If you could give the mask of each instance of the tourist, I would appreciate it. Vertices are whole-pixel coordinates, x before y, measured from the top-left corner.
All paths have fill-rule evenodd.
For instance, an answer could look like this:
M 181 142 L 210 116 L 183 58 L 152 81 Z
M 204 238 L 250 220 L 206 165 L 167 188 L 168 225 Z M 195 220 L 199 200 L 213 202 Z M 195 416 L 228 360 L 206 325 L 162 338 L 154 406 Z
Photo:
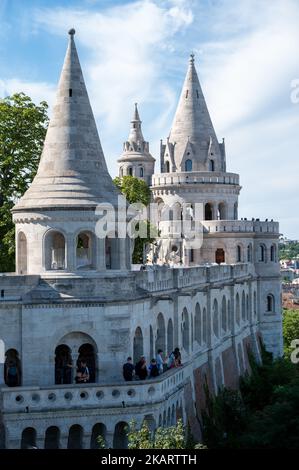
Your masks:
M 181 355 L 180 351 L 178 347 L 176 347 L 174 351 L 175 361 L 175 367 L 181 366 L 182 365 L 181 362 Z
M 126 382 L 127 381 L 133 381 L 134 369 L 135 371 L 134 366 L 132 362 L 132 358 L 128 356 L 127 361 L 123 366 L 123 376 Z
M 146 379 L 148 374 L 146 361 L 145 356 L 141 356 L 141 357 L 138 363 L 136 364 L 135 369 L 135 373 L 139 378 L 140 380 L 144 380 Z
M 159 372 L 159 374 L 163 373 L 164 369 L 164 361 L 162 355 L 163 351 L 162 349 L 158 349 L 157 355 L 156 357 L 156 361 Z
M 11 361 L 10 361 L 7 368 L 6 377 L 6 382 L 9 387 L 13 387 L 18 386 L 19 382 L 19 376 L 17 366 L 15 362 Z
M 85 360 L 81 360 L 81 364 L 79 368 L 78 367 L 76 377 L 75 379 L 76 383 L 88 383 L 89 381 L 89 370 L 87 366 L 87 364 Z
M 152 378 L 159 376 L 159 370 L 156 359 L 153 358 L 151 361 L 149 368 L 148 367 L 149 373 L 149 377 Z

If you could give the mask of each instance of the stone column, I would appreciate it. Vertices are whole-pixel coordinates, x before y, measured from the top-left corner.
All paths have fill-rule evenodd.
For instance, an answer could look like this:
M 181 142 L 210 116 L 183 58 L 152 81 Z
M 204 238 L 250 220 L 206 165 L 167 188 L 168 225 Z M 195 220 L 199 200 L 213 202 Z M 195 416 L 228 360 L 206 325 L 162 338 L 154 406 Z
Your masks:
M 61 435 L 59 441 L 59 448 L 63 449 L 67 449 L 68 447 L 68 435 Z
M 72 234 L 67 234 L 66 239 L 66 254 L 67 264 L 66 269 L 69 273 L 75 271 L 76 267 L 76 241 L 74 238 L 73 232 Z
M 96 241 L 96 267 L 98 271 L 105 271 L 106 269 L 106 262 L 105 243 L 105 239 L 103 238 L 98 238 L 97 236 Z
M 45 436 L 43 435 L 38 434 L 36 438 L 36 447 L 39 449 L 44 449 L 45 445 Z
M 90 433 L 86 433 L 86 435 L 84 432 L 82 439 L 82 448 L 85 449 L 90 449 L 91 447 L 91 435 Z
M 1 363 L 0 361 L 0 387 L 5 386 L 4 370 L 4 363 Z
M 127 268 L 126 258 L 127 252 L 127 246 L 126 239 L 124 238 L 119 238 L 119 250 L 120 268 L 122 270 L 126 270 Z
M 107 429 L 105 437 L 106 444 L 106 447 L 109 449 L 113 449 L 113 442 L 114 434 L 114 430 L 112 431 L 108 431 Z

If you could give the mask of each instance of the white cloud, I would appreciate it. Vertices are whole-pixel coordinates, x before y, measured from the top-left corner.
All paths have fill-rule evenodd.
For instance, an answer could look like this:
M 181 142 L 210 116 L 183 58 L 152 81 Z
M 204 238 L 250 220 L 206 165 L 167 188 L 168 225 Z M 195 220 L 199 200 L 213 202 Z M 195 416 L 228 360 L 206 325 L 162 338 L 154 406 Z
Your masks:
M 13 79 L 0 80 L 0 96 L 3 97 L 16 93 L 23 92 L 32 98 L 33 101 L 37 104 L 43 101 L 47 101 L 50 106 L 53 104 L 55 93 L 56 86 L 52 84 L 44 82 L 34 82 L 24 81 L 18 78 L 11 78 Z

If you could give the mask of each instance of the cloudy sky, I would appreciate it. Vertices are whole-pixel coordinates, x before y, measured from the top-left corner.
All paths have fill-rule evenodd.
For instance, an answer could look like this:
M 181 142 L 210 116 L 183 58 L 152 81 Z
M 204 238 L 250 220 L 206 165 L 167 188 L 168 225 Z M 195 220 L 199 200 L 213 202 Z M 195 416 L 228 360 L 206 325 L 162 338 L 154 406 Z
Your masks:
M 73 26 L 76 30 L 75 38 L 91 102 L 97 121 L 102 144 L 111 174 L 115 176 L 117 172 L 116 162 L 128 133 L 134 102 L 138 101 L 145 138 L 150 141 L 152 154 L 158 159 L 159 140 L 168 135 L 191 51 L 195 53 L 197 69 L 219 140 L 225 137 L 227 149 L 227 169 L 241 175 L 240 217 L 280 220 L 281 232 L 287 237 L 299 239 L 299 101 L 290 96 L 299 97 L 294 88 L 299 81 L 299 0 L 293 0 L 67 0 L 0 0 L 0 96 L 20 91 L 26 92 L 37 102 L 45 99 L 52 105 L 68 39 L 67 30 Z

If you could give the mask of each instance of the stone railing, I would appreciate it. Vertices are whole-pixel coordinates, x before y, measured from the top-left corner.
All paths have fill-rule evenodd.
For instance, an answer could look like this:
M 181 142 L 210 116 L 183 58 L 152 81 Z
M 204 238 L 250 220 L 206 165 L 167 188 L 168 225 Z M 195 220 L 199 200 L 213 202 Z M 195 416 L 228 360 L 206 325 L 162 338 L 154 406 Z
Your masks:
M 212 221 L 203 221 L 204 231 L 211 233 L 220 232 L 231 232 L 238 233 L 236 232 L 251 233 L 270 233 L 279 234 L 279 223 L 272 221 L 260 221 L 238 220 L 214 220 Z
M 1 407 L 2 413 L 26 413 L 40 411 L 52 411 L 70 409 L 83 406 L 87 408 L 109 408 L 144 405 L 162 401 L 169 395 L 174 393 L 184 386 L 185 381 L 188 377 L 188 372 L 189 364 L 174 370 L 164 373 L 156 379 L 141 381 L 125 382 L 114 384 L 86 384 L 85 386 L 79 385 L 55 385 L 51 387 L 21 387 L 11 388 L 7 387 L 1 389 L 2 400 Z
M 212 172 L 195 172 L 188 172 L 157 174 L 153 175 L 152 180 L 152 187 L 155 188 L 161 186 L 167 186 L 185 184 L 218 184 L 235 185 L 239 185 L 239 175 L 234 173 Z

